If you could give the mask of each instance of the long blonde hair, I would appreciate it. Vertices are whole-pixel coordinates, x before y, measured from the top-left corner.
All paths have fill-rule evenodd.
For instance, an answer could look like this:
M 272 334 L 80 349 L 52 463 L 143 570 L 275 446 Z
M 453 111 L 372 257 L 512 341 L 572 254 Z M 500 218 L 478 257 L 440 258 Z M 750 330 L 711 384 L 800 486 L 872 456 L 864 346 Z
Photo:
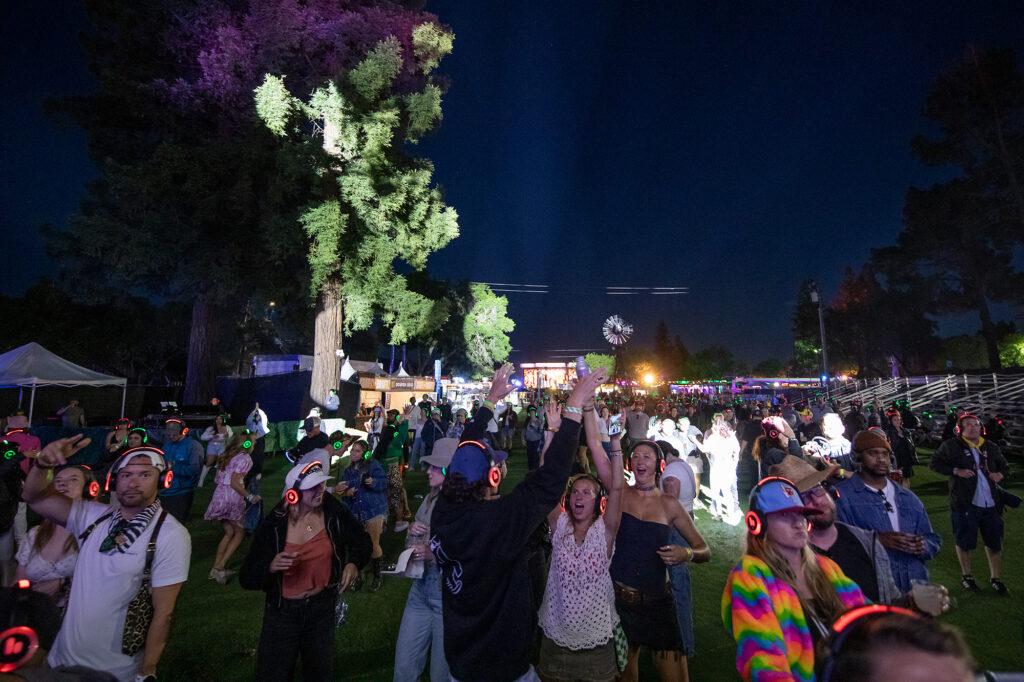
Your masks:
M 797 588 L 796 581 L 797 577 L 789 562 L 767 537 L 767 531 L 756 535 L 748 532 L 746 539 L 746 553 L 762 560 L 768 565 L 774 576 L 792 588 L 806 614 L 813 614 L 828 628 L 846 608 L 839 598 L 835 588 L 820 567 L 812 550 L 807 544 L 801 549 L 800 562 L 804 580 L 811 593 L 810 602 L 802 596 Z

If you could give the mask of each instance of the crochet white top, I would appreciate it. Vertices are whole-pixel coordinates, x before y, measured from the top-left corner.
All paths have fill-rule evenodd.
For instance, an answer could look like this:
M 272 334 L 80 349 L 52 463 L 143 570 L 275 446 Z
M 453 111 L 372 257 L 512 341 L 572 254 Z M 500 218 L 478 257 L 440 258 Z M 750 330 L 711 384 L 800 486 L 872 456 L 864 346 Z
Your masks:
M 591 526 L 582 544 L 577 545 L 567 512 L 563 512 L 558 518 L 552 539 L 553 550 L 547 584 L 539 615 L 539 624 L 546 636 L 560 646 L 576 651 L 604 645 L 613 635 L 613 628 L 619 621 L 614 602 L 614 590 L 609 570 L 611 560 L 608 555 L 604 519 L 599 517 Z

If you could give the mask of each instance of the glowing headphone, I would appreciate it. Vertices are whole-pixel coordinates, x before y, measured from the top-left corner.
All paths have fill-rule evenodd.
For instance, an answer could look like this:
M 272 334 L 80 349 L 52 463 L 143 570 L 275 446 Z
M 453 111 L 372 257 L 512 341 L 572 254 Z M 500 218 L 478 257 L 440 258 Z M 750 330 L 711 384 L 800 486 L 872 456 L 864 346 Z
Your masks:
M 781 432 L 773 422 L 767 420 L 763 420 L 761 426 L 763 432 L 766 438 L 773 440 L 778 439 L 781 434 Z
M 115 430 L 123 424 L 130 428 L 131 426 L 131 420 L 127 418 L 122 417 L 117 420 L 114 426 Z
M 159 454 L 164 461 L 166 469 L 158 484 L 158 488 L 167 489 L 169 488 L 173 479 L 173 472 L 167 464 L 163 451 L 157 448 L 140 446 L 126 451 L 113 463 L 108 471 L 104 488 L 105 492 L 110 492 L 111 488 L 110 486 L 111 478 L 115 471 L 118 467 L 118 463 L 123 459 L 127 462 L 132 458 L 143 453 L 154 453 Z
M 183 420 L 175 418 L 165 420 L 165 426 L 170 423 L 175 423 L 179 424 L 180 429 L 183 436 L 189 434 L 189 429 Z
M 954 430 L 957 436 L 961 435 L 962 428 L 962 421 L 968 418 L 972 418 L 977 420 L 981 429 L 981 436 L 986 436 L 986 430 L 984 424 L 979 416 L 972 414 L 964 414 L 957 418 Z
M 67 464 L 56 469 L 54 473 L 70 468 L 75 468 L 81 471 L 85 479 L 85 483 L 82 495 L 86 495 L 89 500 L 97 497 L 101 491 L 100 484 L 96 481 L 91 469 L 88 465 L 80 464 Z
M 583 479 L 592 481 L 595 485 L 597 489 L 597 498 L 595 501 L 595 518 L 601 515 L 605 512 L 607 505 L 607 493 L 603 484 L 600 479 L 593 475 L 588 473 L 581 473 L 573 476 L 569 479 L 561 500 L 560 505 L 564 512 L 567 507 L 567 501 L 576 482 Z
M 140 432 L 142 436 L 142 442 L 144 446 L 148 441 L 148 433 L 145 428 L 139 427 L 134 428 L 130 429 L 127 435 L 129 436 L 135 432 Z M 124 443 L 127 444 L 127 436 Z
M 323 469 L 321 461 L 313 461 L 305 466 L 298 475 L 293 485 L 285 492 L 285 499 L 288 505 L 297 504 L 300 498 L 300 486 L 305 477 L 315 468 L 321 473 Z
M 16 443 L 5 439 L 0 442 L 0 458 L 2 458 L 3 462 L 8 462 L 16 459 L 20 453 L 20 446 Z
M 249 437 L 253 433 L 246 427 L 243 431 L 243 435 L 248 438 L 242 442 L 242 447 L 247 450 L 252 447 L 253 443 L 252 439 Z
M 826 647 L 821 672 L 816 678 L 822 682 L 830 682 L 833 674 L 836 661 L 844 642 L 852 630 L 850 626 L 859 620 L 873 618 L 883 614 L 898 614 L 917 619 L 921 618 L 918 614 L 904 608 L 878 604 L 873 604 L 855 608 L 848 611 L 835 621 L 825 641 Z
M 0 673 L 9 673 L 24 665 L 34 654 L 39 646 L 39 637 L 34 629 L 26 625 L 15 625 L 19 622 L 27 622 L 30 609 L 28 601 L 32 591 L 30 581 L 26 579 L 19 579 L 16 583 L 14 588 L 16 592 L 14 607 L 9 614 L 7 621 L 7 626 L 0 634 Z
M 487 477 L 488 482 L 492 488 L 497 488 L 500 484 L 502 477 L 500 467 L 494 461 L 491 456 L 491 450 L 484 444 L 474 440 L 470 440 L 459 443 L 458 448 L 467 445 L 471 445 L 476 447 L 483 451 L 488 460 L 489 466 Z
M 631 458 L 637 447 L 641 445 L 646 445 L 650 447 L 654 450 L 658 463 L 658 474 L 664 473 L 665 465 L 665 456 L 660 446 L 654 441 L 645 438 L 634 445 L 630 453 L 630 457 L 626 459 L 625 465 L 627 470 L 632 471 L 631 464 Z
M 745 515 L 744 519 L 749 532 L 755 536 L 761 535 L 764 531 L 766 516 L 758 507 L 758 497 L 764 485 L 771 482 L 778 481 L 782 482 L 796 489 L 796 486 L 788 479 L 778 476 L 770 476 L 760 480 L 751 492 L 750 497 L 749 511 Z

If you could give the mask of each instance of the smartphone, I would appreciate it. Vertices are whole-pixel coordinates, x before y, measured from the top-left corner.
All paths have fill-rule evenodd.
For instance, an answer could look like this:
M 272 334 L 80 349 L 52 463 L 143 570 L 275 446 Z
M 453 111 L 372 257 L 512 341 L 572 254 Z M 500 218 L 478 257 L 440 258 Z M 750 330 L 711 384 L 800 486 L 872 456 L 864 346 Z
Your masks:
M 622 429 L 621 420 L 621 414 L 615 414 L 610 419 L 609 428 L 608 432 L 610 436 L 613 436 L 621 433 Z

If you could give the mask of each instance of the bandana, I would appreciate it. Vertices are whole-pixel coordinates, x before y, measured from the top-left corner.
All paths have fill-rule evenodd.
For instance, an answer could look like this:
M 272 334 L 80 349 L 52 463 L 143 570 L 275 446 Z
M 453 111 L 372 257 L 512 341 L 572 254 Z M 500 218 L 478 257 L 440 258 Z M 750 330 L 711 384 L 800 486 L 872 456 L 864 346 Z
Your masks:
M 162 508 L 159 498 L 129 521 L 122 518 L 120 508 L 115 511 L 111 518 L 111 528 L 107 536 L 102 542 L 99 548 L 100 553 L 110 554 L 114 549 L 123 554 L 145 530 L 155 515 Z

